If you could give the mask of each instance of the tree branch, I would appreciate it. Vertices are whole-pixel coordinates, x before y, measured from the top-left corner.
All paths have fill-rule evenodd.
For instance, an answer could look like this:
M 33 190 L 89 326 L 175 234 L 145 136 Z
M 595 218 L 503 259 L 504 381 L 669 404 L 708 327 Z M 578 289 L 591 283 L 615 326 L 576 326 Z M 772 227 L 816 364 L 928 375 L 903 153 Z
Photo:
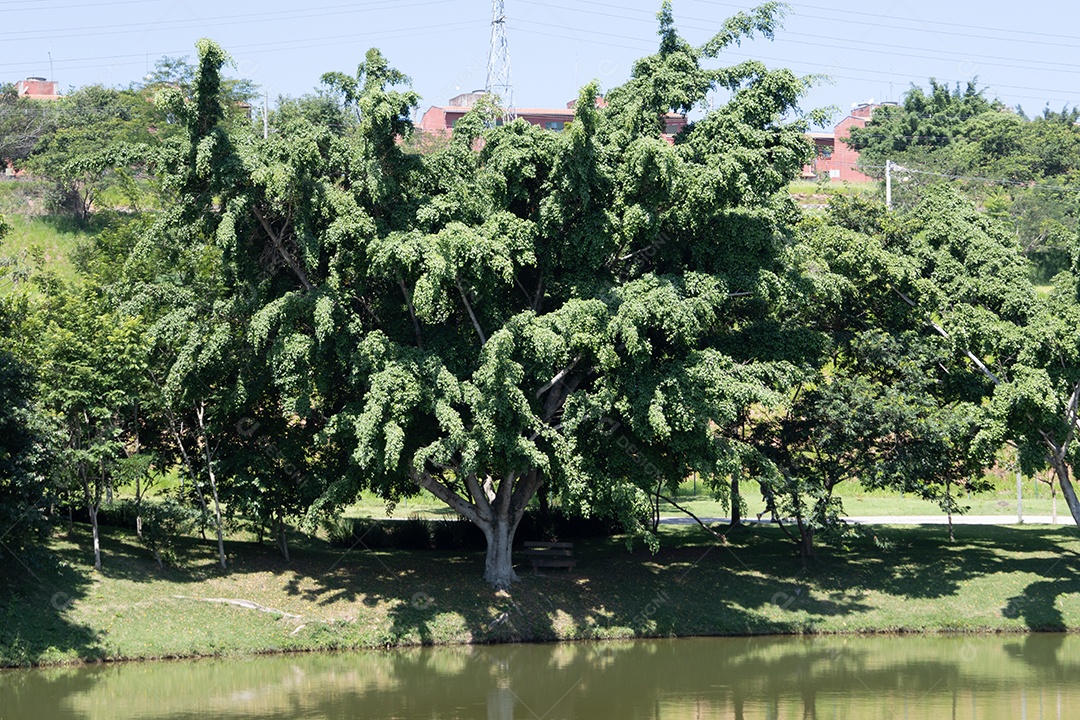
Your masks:
M 300 264 L 285 247 L 281 236 L 274 231 L 271 225 L 263 213 L 257 207 L 253 207 L 253 212 L 270 238 L 279 254 L 286 263 L 298 278 L 306 291 L 311 291 L 313 287 L 304 269 Z
M 416 484 L 432 493 L 460 515 L 479 526 L 487 522 L 487 518 L 482 518 L 478 512 L 476 506 L 468 502 L 429 473 L 425 472 L 418 472 L 410 466 L 409 471 L 409 476 Z
M 398 280 L 399 286 L 405 299 L 410 317 L 413 325 L 418 347 L 423 350 L 423 345 L 421 329 L 416 316 L 413 303 L 411 298 L 411 294 L 408 289 L 403 278 L 399 276 Z
M 466 294 L 463 289 L 460 280 L 459 276 L 456 280 L 456 284 L 464 304 L 474 327 L 480 339 L 482 345 L 486 344 L 486 337 L 479 323 Z
M 492 517 L 492 511 L 491 502 L 494 497 L 493 491 L 489 492 L 486 488 L 482 487 L 474 473 L 469 473 L 465 475 L 465 482 L 470 494 L 473 498 L 475 503 L 478 508 L 478 514 L 489 521 Z
M 972 361 L 984 376 L 991 380 L 996 385 L 1001 384 L 1001 380 L 970 350 L 965 348 L 962 351 L 967 358 Z M 949 333 L 943 328 L 932 320 L 926 319 L 927 324 L 933 329 L 942 337 L 946 339 L 950 339 Z M 892 288 L 895 293 L 906 303 L 913 308 L 917 308 L 917 303 L 897 288 Z
M 582 354 L 578 354 L 571 362 L 570 364 L 561 370 L 548 382 L 536 391 L 536 398 L 538 399 L 546 392 L 562 380 L 566 375 L 572 371 L 582 358 Z
M 661 499 L 670 504 L 680 511 L 692 518 L 696 522 L 704 529 L 716 538 L 723 544 L 727 544 L 726 535 L 718 533 L 707 526 L 704 522 L 688 509 L 683 507 L 672 499 L 658 492 L 657 495 Z
M 502 515 L 508 516 L 515 480 L 519 477 L 518 473 L 511 471 L 504 476 L 499 484 L 494 502 L 496 510 Z

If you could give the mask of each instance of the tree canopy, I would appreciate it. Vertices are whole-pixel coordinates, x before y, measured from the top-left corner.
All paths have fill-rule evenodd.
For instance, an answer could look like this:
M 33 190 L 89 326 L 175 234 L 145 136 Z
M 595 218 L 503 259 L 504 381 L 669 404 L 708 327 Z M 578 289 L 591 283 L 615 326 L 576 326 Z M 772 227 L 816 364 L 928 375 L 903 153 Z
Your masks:
M 410 121 L 419 99 L 404 74 L 373 48 L 353 73 L 328 72 L 318 93 L 280 101 L 265 136 L 237 105 L 248 87 L 223 76 L 229 55 L 212 40 L 199 40 L 197 64 L 165 58 L 147 84 L 125 90 L 85 87 L 60 102 L 52 135 L 39 142 L 26 165 L 77 191 L 82 214 L 94 213 L 93 189 L 126 177 L 148 202 L 116 216 L 78 253 L 80 284 L 40 276 L 36 292 L 4 297 L 0 318 L 21 341 L 0 344 L 5 403 L 0 504 L 8 517 L 37 513 L 54 500 L 85 506 L 93 522 L 105 496 L 131 479 L 174 470 L 179 484 L 164 507 L 193 509 L 201 528 L 215 531 L 219 565 L 229 567 L 226 532 L 238 523 L 275 537 L 287 558 L 286 524 L 331 518 L 366 491 L 390 505 L 426 490 L 480 529 L 487 539 L 484 578 L 500 589 L 516 581 L 511 554 L 518 523 L 537 495 L 575 514 L 617 517 L 630 537 L 654 546 L 658 501 L 693 474 L 737 508 L 747 483 L 758 483 L 770 513 L 808 557 L 818 534 L 842 530 L 838 485 L 854 482 L 919 494 L 952 514 L 1005 442 L 1018 446 L 1029 469 L 1048 459 L 1078 519 L 1071 479 L 1077 460 L 1077 265 L 1069 263 L 1048 294 L 1035 293 L 1024 245 L 1008 230 L 1028 196 L 1017 189 L 1006 206 L 985 195 L 982 208 L 948 187 L 921 188 L 890 214 L 881 203 L 837 196 L 821 216 L 800 212 L 786 186 L 813 154 L 799 100 L 812 80 L 753 61 L 716 68 L 733 44 L 777 31 L 784 7 L 773 2 L 737 15 L 697 48 L 677 34 L 670 2 L 659 13 L 659 50 L 635 63 L 628 82 L 601 95 L 596 82 L 582 88 L 564 132 L 497 120 L 501 111 L 490 97 L 459 120 L 449 141 L 426 144 Z M 852 135 L 866 157 L 1006 174 L 1013 179 L 1067 176 L 1073 161 L 1046 148 L 1070 148 L 1075 130 L 1054 113 L 1030 121 L 986 101 L 974 85 L 954 92 L 933 82 Z M 700 108 L 716 88 L 729 95 L 670 139 L 663 135 L 665 115 Z M 148 512 L 164 526 L 177 519 Z

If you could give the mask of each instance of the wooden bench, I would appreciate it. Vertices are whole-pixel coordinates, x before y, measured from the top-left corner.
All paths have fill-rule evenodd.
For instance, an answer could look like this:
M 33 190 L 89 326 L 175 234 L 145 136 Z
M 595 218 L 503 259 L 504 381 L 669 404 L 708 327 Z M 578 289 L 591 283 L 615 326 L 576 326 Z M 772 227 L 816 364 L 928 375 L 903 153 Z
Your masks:
M 530 542 L 526 541 L 523 548 L 525 554 L 529 559 L 533 567 L 537 572 L 542 568 L 564 568 L 569 572 L 575 565 L 575 561 L 572 556 L 573 544 L 568 542 Z

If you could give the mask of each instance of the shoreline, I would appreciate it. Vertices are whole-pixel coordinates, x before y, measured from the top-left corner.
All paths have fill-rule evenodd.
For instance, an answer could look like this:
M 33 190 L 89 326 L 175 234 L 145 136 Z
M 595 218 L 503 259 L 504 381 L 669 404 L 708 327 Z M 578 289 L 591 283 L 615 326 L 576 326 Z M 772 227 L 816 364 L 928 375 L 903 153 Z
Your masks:
M 242 659 L 266 657 L 369 652 L 388 652 L 426 648 L 450 648 L 516 645 L 541 645 L 594 643 L 599 644 L 644 641 L 720 638 L 738 639 L 759 638 L 782 639 L 920 637 L 1024 637 L 1034 635 L 1078 635 L 1080 631 L 1080 627 L 1060 630 L 1013 630 L 1003 629 L 981 630 L 924 629 L 920 630 L 858 630 L 846 632 L 820 632 L 782 633 L 640 636 L 614 636 L 606 638 L 524 639 L 511 641 L 426 644 L 402 644 L 390 646 L 368 646 L 329 648 L 297 648 L 244 652 L 224 652 L 216 654 L 177 655 L 136 657 L 116 657 L 97 659 L 84 659 L 24 666 L 20 665 L 0 665 L 0 673 L 13 671 L 61 669 L 151 663 L 189 662 L 220 659 Z
M 215 571 L 209 544 L 189 538 L 182 568 L 159 571 L 147 552 L 114 528 L 105 532 L 103 572 L 88 571 L 85 533 L 51 542 L 59 566 L 36 582 L 25 578 L 0 597 L 0 667 L 71 667 L 85 664 L 437 646 L 707 637 L 883 635 L 990 635 L 1080 631 L 1080 574 L 1067 559 L 1080 550 L 1080 539 L 1058 526 L 956 526 L 957 543 L 949 544 L 945 526 L 880 526 L 857 538 L 821 546 L 819 559 L 803 564 L 774 527 L 753 527 L 732 534 L 729 546 L 715 545 L 696 527 L 662 526 L 662 548 L 655 556 L 640 548 L 628 553 L 619 537 L 575 543 L 575 572 L 518 570 L 521 580 L 508 592 L 493 592 L 480 580 L 483 553 L 438 551 L 336 551 L 316 541 L 295 549 L 289 564 L 270 547 L 231 540 L 229 572 Z

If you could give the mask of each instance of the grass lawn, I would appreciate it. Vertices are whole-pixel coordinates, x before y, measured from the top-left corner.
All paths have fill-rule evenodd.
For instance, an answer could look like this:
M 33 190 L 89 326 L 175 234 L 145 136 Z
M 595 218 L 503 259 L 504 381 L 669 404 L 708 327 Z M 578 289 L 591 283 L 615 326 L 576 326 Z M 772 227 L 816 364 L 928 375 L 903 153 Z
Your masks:
M 213 540 L 186 539 L 181 567 L 162 571 L 125 530 L 105 529 L 103 572 L 94 572 L 87 528 L 77 525 L 73 536 L 58 535 L 51 544 L 53 557 L 24 569 L 6 559 L 0 571 L 0 665 L 19 665 L 104 659 L 169 657 L 426 644 L 768 633 L 1080 630 L 1080 541 L 1074 528 L 957 526 L 957 543 L 949 544 L 945 527 L 875 528 L 874 534 L 822 547 L 819 559 L 804 564 L 774 527 L 739 530 L 721 547 L 697 527 L 663 527 L 661 552 L 628 551 L 620 539 L 585 541 L 574 546 L 578 564 L 572 574 L 555 571 L 540 576 L 521 568 L 522 580 L 510 593 L 490 591 L 481 580 L 483 554 L 472 552 L 334 550 L 320 541 L 299 536 L 293 541 L 292 562 L 285 562 L 272 547 L 237 540 L 229 541 L 230 571 L 216 568 Z
M 76 271 L 73 261 L 74 252 L 79 244 L 90 237 L 90 232 L 79 229 L 67 221 L 46 216 L 11 215 L 5 215 L 5 221 L 10 227 L 10 232 L 0 242 L 0 257 L 15 257 L 21 263 L 47 268 L 66 281 L 75 279 Z
M 840 485 L 838 494 L 843 501 L 846 514 L 854 516 L 893 515 L 941 515 L 941 509 L 933 502 L 889 490 L 867 490 L 854 483 Z M 959 501 L 969 515 L 983 515 L 1016 516 L 1016 496 L 1015 479 L 997 480 L 994 490 L 987 493 L 960 497 Z M 716 500 L 701 484 L 685 481 L 673 497 L 678 503 L 700 517 L 728 517 L 729 502 Z M 392 511 L 390 517 L 405 518 L 415 515 L 426 518 L 451 517 L 455 514 L 442 502 L 424 491 L 415 497 L 402 500 Z M 1026 478 L 1023 484 L 1023 511 L 1026 516 L 1052 514 L 1053 505 L 1048 486 Z M 358 502 L 349 507 L 344 514 L 349 517 L 387 518 L 386 503 L 371 493 L 365 493 Z M 747 513 L 751 516 L 764 511 L 764 504 L 756 487 L 743 486 L 743 496 Z M 661 507 L 662 516 L 678 517 L 683 514 L 676 508 L 665 503 Z M 1069 511 L 1059 494 L 1055 507 L 1059 516 L 1068 517 Z
M 846 514 L 851 516 L 920 515 L 941 515 L 941 509 L 936 503 L 889 490 L 865 490 L 853 482 L 839 488 Z M 960 505 L 967 508 L 964 514 L 1012 517 L 1016 516 L 1016 496 L 1015 481 L 1002 481 L 989 493 L 960 497 Z M 696 492 L 691 481 L 683 483 L 674 499 L 682 506 L 702 518 L 729 517 L 729 502 L 716 500 L 699 485 Z M 426 492 L 404 500 L 395 507 L 390 516 L 396 518 L 415 516 L 426 518 L 452 517 L 456 514 L 443 503 Z M 1023 512 L 1026 517 L 1053 514 L 1053 503 L 1046 484 L 1037 485 L 1029 477 L 1023 484 Z M 386 504 L 373 494 L 365 493 L 360 500 L 345 511 L 347 517 L 387 518 Z M 751 518 L 766 509 L 757 489 L 743 488 L 747 516 Z M 683 512 L 664 502 L 660 508 L 663 517 L 681 517 Z M 1069 510 L 1059 494 L 1055 503 L 1058 517 L 1068 517 Z

